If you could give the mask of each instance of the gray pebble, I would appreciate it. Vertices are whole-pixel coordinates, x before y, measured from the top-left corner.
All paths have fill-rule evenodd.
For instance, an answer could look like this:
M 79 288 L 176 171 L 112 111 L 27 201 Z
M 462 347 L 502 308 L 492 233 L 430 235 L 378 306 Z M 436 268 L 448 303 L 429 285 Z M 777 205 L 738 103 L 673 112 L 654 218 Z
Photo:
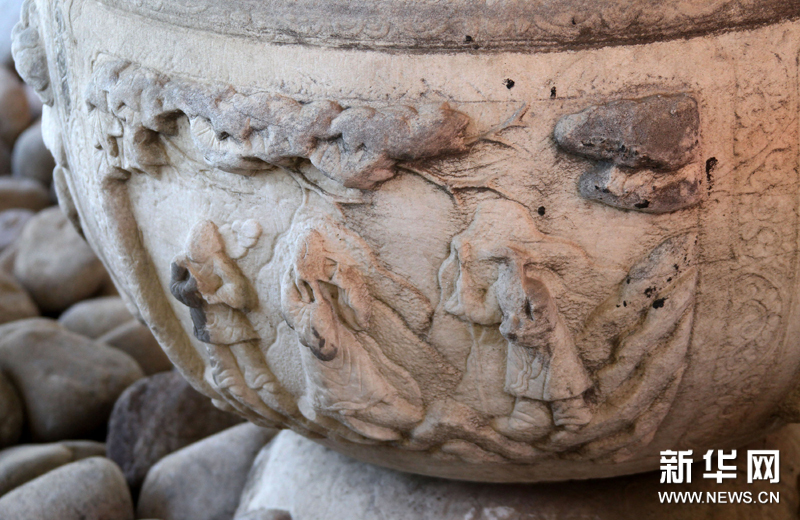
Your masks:
M 19 393 L 27 414 L 28 428 L 33 441 L 53 441 L 86 436 L 104 425 L 118 396 L 130 385 L 143 376 L 138 364 L 127 354 L 66 330 L 53 320 L 40 318 L 13 322 L 0 326 L 0 370 L 4 371 Z
M 83 459 L 105 455 L 105 444 L 93 441 L 65 441 L 58 443 L 20 445 L 0 451 L 0 496 L 60 466 Z
M 30 296 L 22 286 L 9 274 L 0 270 L 0 324 L 6 323 L 18 320 L 39 316 L 39 311 Z
M 60 445 L 65 447 L 71 451 L 73 461 L 81 460 L 86 458 L 99 456 L 104 457 L 106 452 L 106 447 L 105 443 L 87 440 L 69 440 L 60 442 Z
M 108 275 L 103 265 L 85 241 L 78 234 L 58 206 L 40 212 L 28 222 L 17 242 L 19 246 L 14 265 L 14 275 L 28 291 L 43 312 L 60 312 L 77 302 L 95 294 L 107 283 Z
M 241 422 L 241 418 L 215 408 L 209 399 L 192 388 L 178 372 L 172 371 L 157 374 L 143 379 L 130 386 L 120 397 L 114 407 L 109 423 L 107 441 L 107 455 L 121 467 L 130 486 L 135 490 L 140 487 L 149 469 L 166 455 Z
M 24 411 L 22 403 L 16 390 L 8 379 L 0 371 L 0 448 L 12 445 L 16 443 L 20 437 L 23 429 Z
M 134 520 L 132 498 L 119 469 L 114 463 L 104 458 L 94 457 L 62 466 L 17 488 L 0 498 L 0 518 L 11 520 Z
M 246 423 L 223 431 L 166 456 L 151 468 L 143 484 L 137 507 L 137 516 L 163 518 L 167 520 L 226 520 L 232 518 L 237 508 L 242 490 L 253 462 L 260 449 L 278 432 Z
M 23 132 L 15 142 L 11 159 L 11 170 L 13 177 L 30 179 L 38 182 L 47 189 L 52 184 L 53 172 L 55 162 L 52 155 L 45 145 L 42 136 L 42 130 L 41 121 L 37 121 Z
M 156 340 L 149 328 L 136 320 L 132 319 L 117 327 L 97 339 L 128 354 L 137 361 L 146 375 L 150 375 L 160 372 L 171 370 L 173 366 L 169 359 Z
M 17 446 L 0 451 L 0 496 L 56 468 L 72 462 L 72 452 L 64 446 L 57 444 L 38 444 Z
M 17 240 L 28 221 L 34 216 L 35 212 L 25 209 L 11 209 L 0 212 L 0 252 Z
M 134 319 L 128 310 L 123 300 L 118 296 L 109 296 L 84 300 L 72 305 L 60 316 L 58 321 L 66 328 L 74 332 L 90 338 L 95 339 L 125 323 Z
M 0 67 L 0 139 L 10 146 L 14 143 L 16 139 L 30 124 L 31 116 L 26 94 L 22 83 L 17 76 L 4 67 Z
M 5 211 L 11 209 L 27 209 L 36 212 L 48 207 L 52 204 L 48 190 L 39 183 L 30 179 L 22 179 L 5 176 L 7 177 L 0 177 L 0 211 Z

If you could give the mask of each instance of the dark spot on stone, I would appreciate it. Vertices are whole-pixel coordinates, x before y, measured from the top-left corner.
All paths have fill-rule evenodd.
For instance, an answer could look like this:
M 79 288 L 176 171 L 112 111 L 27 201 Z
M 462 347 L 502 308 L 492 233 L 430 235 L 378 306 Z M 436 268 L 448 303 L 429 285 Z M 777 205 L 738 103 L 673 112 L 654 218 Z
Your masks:
M 466 35 L 464 39 L 464 43 L 472 43 L 473 41 L 473 40 L 472 36 L 468 35 Z
M 631 280 L 629 276 L 626 280 L 626 284 L 630 284 L 631 282 Z
M 544 206 L 540 206 L 537 210 L 537 212 L 540 216 L 544 216 L 546 211 L 545 207 Z
M 645 296 L 649 298 L 652 297 L 653 293 L 654 293 L 655 289 L 654 287 L 648 287 L 644 292 Z
M 653 308 L 656 309 L 662 308 L 664 305 L 666 298 L 662 298 L 655 300 L 652 305 Z
M 477 50 L 480 49 L 480 45 L 476 44 L 474 44 L 473 47 L 473 49 Z
M 679 268 L 678 264 L 674 264 L 673 266 L 676 271 L 680 270 L 679 269 Z
M 623 307 L 627 307 L 627 302 L 625 301 L 623 301 Z
M 201 308 L 189 308 L 190 315 L 193 325 L 193 335 L 200 341 L 206 343 L 211 343 L 210 333 L 206 327 L 206 323 L 207 321 L 205 311 Z
M 645 200 L 642 202 L 634 204 L 635 207 L 639 209 L 644 209 L 650 206 L 648 205 L 650 204 L 648 200 Z
M 508 341 L 515 342 L 517 339 L 517 335 L 514 333 L 509 333 L 505 336 Z
M 572 17 L 571 22 L 572 25 L 577 25 L 577 23 L 575 17 Z
M 509 89 L 509 90 L 513 88 L 515 84 L 514 80 L 507 78 L 503 82 L 507 89 Z
M 710 193 L 713 186 L 713 179 L 712 174 L 718 163 L 718 160 L 714 157 L 710 157 L 706 162 L 705 170 L 706 172 L 707 188 Z
M 525 303 L 524 308 L 526 314 L 530 319 L 534 319 L 532 307 L 530 302 L 531 301 L 526 299 Z
M 581 112 L 564 116 L 557 122 L 554 132 L 555 141 L 567 152 L 629 168 L 648 168 L 663 171 L 675 171 L 694 160 L 694 153 L 699 137 L 699 112 L 696 100 L 685 94 L 671 95 L 656 95 L 638 99 L 619 100 L 588 107 Z
M 555 86 L 553 86 L 550 91 L 550 98 L 553 99 L 557 97 L 557 90 Z
M 668 283 L 672 281 L 672 277 L 669 277 L 667 280 Z

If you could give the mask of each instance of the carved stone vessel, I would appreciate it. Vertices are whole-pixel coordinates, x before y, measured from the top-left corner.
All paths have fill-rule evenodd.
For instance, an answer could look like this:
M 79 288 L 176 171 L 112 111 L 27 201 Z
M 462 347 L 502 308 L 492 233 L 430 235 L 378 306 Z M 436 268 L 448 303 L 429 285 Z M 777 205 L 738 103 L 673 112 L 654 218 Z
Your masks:
M 416 473 L 471 480 L 533 482 L 620 475 L 656 468 L 660 450 L 737 447 L 798 416 L 794 390 L 800 365 L 798 289 L 798 70 L 800 2 L 709 0 L 558 2 L 272 0 L 28 0 L 13 45 L 19 71 L 45 100 L 45 136 L 57 160 L 56 179 L 61 203 L 107 265 L 119 287 L 154 332 L 176 367 L 201 391 L 258 424 L 284 426 L 358 459 Z

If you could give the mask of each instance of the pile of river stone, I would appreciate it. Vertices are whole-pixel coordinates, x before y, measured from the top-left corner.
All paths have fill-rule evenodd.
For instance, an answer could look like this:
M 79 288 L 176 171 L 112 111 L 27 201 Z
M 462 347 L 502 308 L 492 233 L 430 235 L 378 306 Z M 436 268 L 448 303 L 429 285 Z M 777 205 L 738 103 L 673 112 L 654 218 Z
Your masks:
M 203 520 L 232 520 L 250 468 L 258 452 L 277 432 L 242 422 L 240 418 L 214 408 L 209 399 L 192 389 L 173 367 L 147 327 L 136 319 L 117 293 L 103 265 L 56 204 L 53 186 L 53 158 L 42 141 L 40 101 L 15 73 L 0 22 L 0 170 L 0 520 L 130 520 L 140 518 Z M 286 518 L 280 511 L 261 511 L 246 518 Z M 0 12 L 6 22 L 8 13 Z

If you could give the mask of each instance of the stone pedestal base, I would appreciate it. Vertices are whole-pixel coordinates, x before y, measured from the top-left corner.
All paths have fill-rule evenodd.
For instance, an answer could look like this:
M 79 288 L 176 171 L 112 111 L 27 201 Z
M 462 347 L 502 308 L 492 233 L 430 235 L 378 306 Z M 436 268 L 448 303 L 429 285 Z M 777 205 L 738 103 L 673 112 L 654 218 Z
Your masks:
M 661 474 L 654 472 L 612 479 L 535 485 L 508 485 L 471 483 L 431 478 L 397 472 L 353 460 L 288 431 L 280 434 L 261 452 L 254 465 L 236 517 L 256 518 L 259 510 L 278 509 L 290 512 L 293 520 L 338 519 L 357 520 L 377 519 L 386 520 L 499 520 L 590 519 L 594 520 L 659 519 L 669 520 L 712 519 L 796 519 L 800 500 L 796 483 L 800 470 L 800 426 L 789 426 L 763 440 L 737 450 L 738 459 L 723 463 L 737 466 L 737 476 L 718 485 L 715 479 L 704 479 L 705 462 L 701 453 L 695 452 L 691 484 L 660 484 Z M 758 481 L 747 484 L 747 450 L 766 450 L 780 451 L 780 483 Z M 660 503 L 659 492 L 699 492 L 703 503 L 683 504 Z M 738 493 L 748 493 L 753 503 L 736 503 Z M 720 503 L 708 503 L 711 493 Z M 718 469 L 714 459 L 712 473 Z

